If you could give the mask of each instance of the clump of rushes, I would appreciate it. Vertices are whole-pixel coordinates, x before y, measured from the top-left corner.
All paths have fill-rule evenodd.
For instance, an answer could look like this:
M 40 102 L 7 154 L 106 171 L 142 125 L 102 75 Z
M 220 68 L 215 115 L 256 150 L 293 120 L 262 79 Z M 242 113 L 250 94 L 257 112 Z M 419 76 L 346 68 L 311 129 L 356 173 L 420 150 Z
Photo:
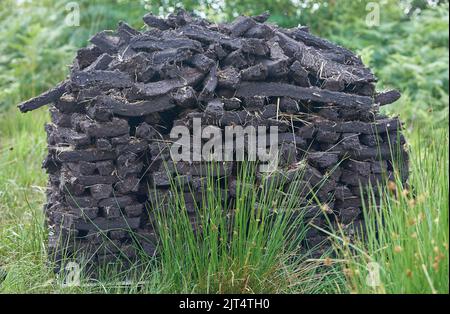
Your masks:
M 367 204 L 364 208 L 364 216 L 363 236 L 350 245 L 337 231 L 333 236 L 336 240 L 337 253 L 344 259 L 344 272 L 350 291 L 356 293 L 449 293 L 449 257 L 448 253 L 449 233 L 449 184 L 448 180 L 449 162 L 448 150 L 449 146 L 448 132 L 443 132 L 429 143 L 420 138 L 414 142 L 410 163 L 411 171 L 408 186 L 402 185 L 398 172 L 387 187 L 381 190 L 380 196 L 376 196 L 373 192 L 366 195 Z
M 179 187 L 176 176 L 173 180 L 171 190 L 173 195 L 166 204 L 155 204 L 151 211 L 155 218 L 155 225 L 161 240 L 158 248 L 161 276 L 173 285 L 169 290 L 178 292 L 233 293 L 318 292 L 324 288 L 325 273 L 318 271 L 319 262 L 304 259 L 305 249 L 301 246 L 307 229 L 302 220 L 302 200 L 299 196 L 305 187 L 299 184 L 301 173 L 288 184 L 285 179 L 275 180 L 263 179 L 259 187 L 255 189 L 255 163 L 245 162 L 239 165 L 235 200 L 228 204 L 222 200 L 222 193 L 227 193 L 228 185 L 226 178 L 219 178 L 209 175 L 203 193 L 201 205 L 196 208 L 196 220 L 192 220 L 186 212 L 184 193 Z M 210 174 L 216 165 L 211 162 Z M 329 276 L 326 282 L 332 282 Z

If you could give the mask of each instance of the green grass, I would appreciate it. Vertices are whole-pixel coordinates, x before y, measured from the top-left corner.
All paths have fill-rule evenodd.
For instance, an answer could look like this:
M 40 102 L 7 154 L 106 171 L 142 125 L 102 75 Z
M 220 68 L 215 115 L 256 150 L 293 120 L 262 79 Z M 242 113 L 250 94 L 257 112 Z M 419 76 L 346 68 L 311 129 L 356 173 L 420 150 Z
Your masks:
M 399 174 L 387 187 L 381 189 L 381 197 L 376 197 L 373 192 L 367 194 L 368 204 L 364 209 L 365 223 L 364 236 L 352 244 L 337 231 L 333 236 L 336 241 L 336 248 L 343 261 L 343 269 L 350 291 L 356 293 L 449 293 L 448 275 L 449 267 L 448 245 L 449 221 L 448 213 L 449 191 L 448 173 L 449 169 L 449 139 L 448 130 L 435 132 L 436 138 L 429 141 L 417 135 L 411 142 L 412 157 L 410 163 L 410 177 L 407 185 L 402 185 Z M 372 284 L 367 281 L 372 277 Z
M 163 201 L 155 206 L 156 226 L 161 238 L 161 253 L 160 268 L 176 292 L 229 293 L 286 293 L 293 292 L 312 293 L 322 291 L 336 279 L 331 272 L 324 272 L 319 269 L 321 262 L 308 259 L 309 251 L 304 249 L 302 244 L 308 227 L 304 224 L 302 211 L 305 201 L 300 195 L 306 195 L 305 186 L 300 184 L 303 173 L 300 169 L 290 183 L 283 177 L 277 180 L 265 178 L 255 189 L 255 163 L 239 163 L 235 200 L 231 203 L 221 201 L 227 195 L 228 183 L 226 178 L 220 178 L 209 175 L 203 191 L 201 205 L 195 208 L 198 219 L 194 222 L 202 232 L 194 232 L 187 214 L 184 194 L 181 188 L 177 188 L 177 179 L 172 180 L 173 197 L 165 209 Z M 209 174 L 216 173 L 219 166 L 214 164 L 207 169 Z

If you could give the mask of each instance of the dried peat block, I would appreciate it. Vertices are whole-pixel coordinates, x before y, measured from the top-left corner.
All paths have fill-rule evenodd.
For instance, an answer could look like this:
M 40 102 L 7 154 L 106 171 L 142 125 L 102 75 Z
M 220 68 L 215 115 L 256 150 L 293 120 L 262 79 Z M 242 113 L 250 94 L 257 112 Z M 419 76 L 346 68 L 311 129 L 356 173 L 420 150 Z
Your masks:
M 391 90 L 383 92 L 382 92 L 375 95 L 375 100 L 374 98 L 375 103 L 380 105 L 381 106 L 387 105 L 393 103 L 398 100 L 401 96 L 400 92 L 396 90 Z
M 319 89 L 320 88 L 307 88 L 281 83 L 266 83 L 242 82 L 239 87 L 236 93 L 236 96 L 241 97 L 249 97 L 254 95 L 265 96 L 291 97 L 298 100 L 311 101 L 325 103 L 333 103 L 337 105 L 348 106 L 360 106 L 364 108 L 370 108 L 373 103 L 373 99 L 369 97 L 355 95 Z
M 140 31 L 121 21 L 115 31 L 102 31 L 90 38 L 90 46 L 78 50 L 66 80 L 41 95 L 19 105 L 21 112 L 27 112 L 49 104 L 51 120 L 45 127 L 48 140 L 48 155 L 42 163 L 49 175 L 45 213 L 50 232 L 48 246 L 50 255 L 57 259 L 78 252 L 88 256 L 92 266 L 120 259 L 126 263 L 140 257 L 133 244 L 137 240 L 145 253 L 152 256 L 157 254 L 158 239 L 154 211 L 169 210 L 174 185 L 183 192 L 189 220 L 196 232 L 200 232 L 196 210 L 202 207 L 208 172 L 221 182 L 226 180 L 229 185 L 221 187 L 221 197 L 224 203 L 233 204 L 239 182 L 237 177 L 238 161 L 223 162 L 214 168 L 207 160 L 173 162 L 169 149 L 174 140 L 169 136 L 174 127 L 185 126 L 192 132 L 202 131 L 208 126 L 223 136 L 227 126 L 278 126 L 278 169 L 271 174 L 256 173 L 255 190 L 262 181 L 277 187 L 283 183 L 290 184 L 301 173 L 301 191 L 295 196 L 305 207 L 298 210 L 307 221 L 326 229 L 329 221 L 341 227 L 351 239 L 363 221 L 361 187 L 384 185 L 400 169 L 404 184 L 408 176 L 408 158 L 400 119 L 379 114 L 379 107 L 393 103 L 401 97 L 397 90 L 376 92 L 376 77 L 352 51 L 311 34 L 306 26 L 285 29 L 266 22 L 269 16 L 267 12 L 254 16 L 239 16 L 232 23 L 215 24 L 180 10 L 163 18 L 149 13 L 142 18 L 148 29 Z M 312 255 L 318 256 L 330 246 L 325 233 L 311 227 L 306 236 L 304 248 L 317 246 Z M 248 136 L 239 139 L 245 147 L 235 146 L 225 153 L 237 156 L 250 153 Z M 257 143 L 270 148 L 270 136 L 258 138 Z M 205 137 L 197 144 L 192 139 L 191 152 L 209 140 Z M 194 130 L 194 118 L 200 119 L 203 130 Z
M 168 80 L 145 84 L 141 83 L 134 85 L 135 92 L 140 96 L 145 97 L 149 97 L 167 94 L 168 93 L 177 88 L 185 87 L 185 86 L 198 84 L 197 83 L 203 78 L 204 74 L 192 68 L 188 68 L 182 72 L 178 78 Z
M 18 106 L 21 112 L 26 112 L 34 110 L 51 103 L 56 101 L 65 93 L 66 89 L 67 82 L 63 81 L 55 87 L 44 93 L 36 97 L 24 102 Z
M 127 117 L 140 117 L 159 112 L 169 110 L 175 108 L 175 104 L 174 104 L 172 99 L 166 95 L 152 98 L 148 100 L 129 102 L 125 99 L 120 99 L 105 95 L 97 97 L 97 105 L 94 104 L 93 107 L 97 106 L 99 112 L 102 110 L 117 115 Z

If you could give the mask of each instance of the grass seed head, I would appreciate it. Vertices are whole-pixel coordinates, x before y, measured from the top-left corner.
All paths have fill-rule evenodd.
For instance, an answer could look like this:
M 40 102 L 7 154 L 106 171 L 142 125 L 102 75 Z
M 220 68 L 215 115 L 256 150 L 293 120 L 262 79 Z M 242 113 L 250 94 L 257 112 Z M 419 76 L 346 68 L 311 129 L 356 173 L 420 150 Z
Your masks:
M 426 201 L 427 197 L 428 197 L 428 193 L 424 193 L 420 194 L 417 198 L 417 202 L 420 203 L 424 203 L 422 202 Z
M 344 268 L 343 271 L 344 275 L 350 278 L 352 278 L 354 275 L 354 273 L 352 269 L 348 268 Z
M 333 212 L 332 211 L 328 204 L 323 204 L 321 207 L 322 212 L 329 214 Z
M 394 192 L 397 190 L 397 186 L 396 186 L 395 182 L 391 181 L 389 181 L 387 186 L 388 186 L 389 191 Z
M 408 222 L 409 225 L 412 226 L 416 225 L 417 223 L 417 219 L 415 218 L 411 218 Z
M 413 274 L 413 272 L 409 269 L 406 270 L 406 275 L 408 278 L 412 278 Z
M 400 245 L 396 245 L 394 248 L 394 252 L 397 253 L 401 253 L 403 249 L 402 248 Z
M 438 262 L 434 262 L 432 265 L 433 268 L 436 272 L 439 271 L 439 263 Z

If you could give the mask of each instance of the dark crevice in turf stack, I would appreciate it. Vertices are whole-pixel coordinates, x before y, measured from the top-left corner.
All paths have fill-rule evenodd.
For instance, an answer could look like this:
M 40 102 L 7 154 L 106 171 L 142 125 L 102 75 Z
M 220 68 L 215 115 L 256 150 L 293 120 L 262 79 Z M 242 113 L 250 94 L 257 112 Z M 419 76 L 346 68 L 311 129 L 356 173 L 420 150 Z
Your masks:
M 180 162 L 172 165 L 167 149 L 171 127 L 178 125 L 191 126 L 192 117 L 200 118 L 204 125 L 215 125 L 222 130 L 229 125 L 275 125 L 279 128 L 280 160 L 285 177 L 302 166 L 305 183 L 314 186 L 329 174 L 316 195 L 325 206 L 308 206 L 306 217 L 319 226 L 326 226 L 325 213 L 335 224 L 338 220 L 344 228 L 361 222 L 361 200 L 359 186 L 383 184 L 393 175 L 394 168 L 389 145 L 401 147 L 402 164 L 398 166 L 407 175 L 407 153 L 403 150 L 404 138 L 398 131 L 402 126 L 397 118 L 389 118 L 378 113 L 379 107 L 396 101 L 401 95 L 396 91 L 376 92 L 374 75 L 353 52 L 313 35 L 304 27 L 285 29 L 266 23 L 268 14 L 252 17 L 241 16 L 230 24 L 215 24 L 180 11 L 164 19 L 148 14 L 143 19 L 150 28 L 142 33 L 121 22 L 116 31 L 103 31 L 91 38 L 91 46 L 79 50 L 68 78 L 53 89 L 20 105 L 20 111 L 25 112 L 50 104 L 52 122 L 46 126 L 49 153 L 43 164 L 49 173 L 48 198 L 45 209 L 50 231 L 49 249 L 57 256 L 62 255 L 61 240 L 68 242 L 68 254 L 75 251 L 90 254 L 93 262 L 114 261 L 120 253 L 131 259 L 136 257 L 134 240 L 139 242 L 146 253 L 153 256 L 157 240 L 145 204 L 156 195 L 169 196 L 169 175 L 163 164 L 167 160 L 173 174 L 177 172 L 186 191 L 193 189 L 197 197 L 188 196 L 186 210 L 194 217 L 194 203 L 200 201 L 205 175 L 205 164 Z M 233 198 L 236 172 L 234 163 L 226 163 L 215 175 L 228 177 L 230 189 L 223 196 Z M 314 228 L 308 232 L 308 246 L 315 246 L 327 237 Z

